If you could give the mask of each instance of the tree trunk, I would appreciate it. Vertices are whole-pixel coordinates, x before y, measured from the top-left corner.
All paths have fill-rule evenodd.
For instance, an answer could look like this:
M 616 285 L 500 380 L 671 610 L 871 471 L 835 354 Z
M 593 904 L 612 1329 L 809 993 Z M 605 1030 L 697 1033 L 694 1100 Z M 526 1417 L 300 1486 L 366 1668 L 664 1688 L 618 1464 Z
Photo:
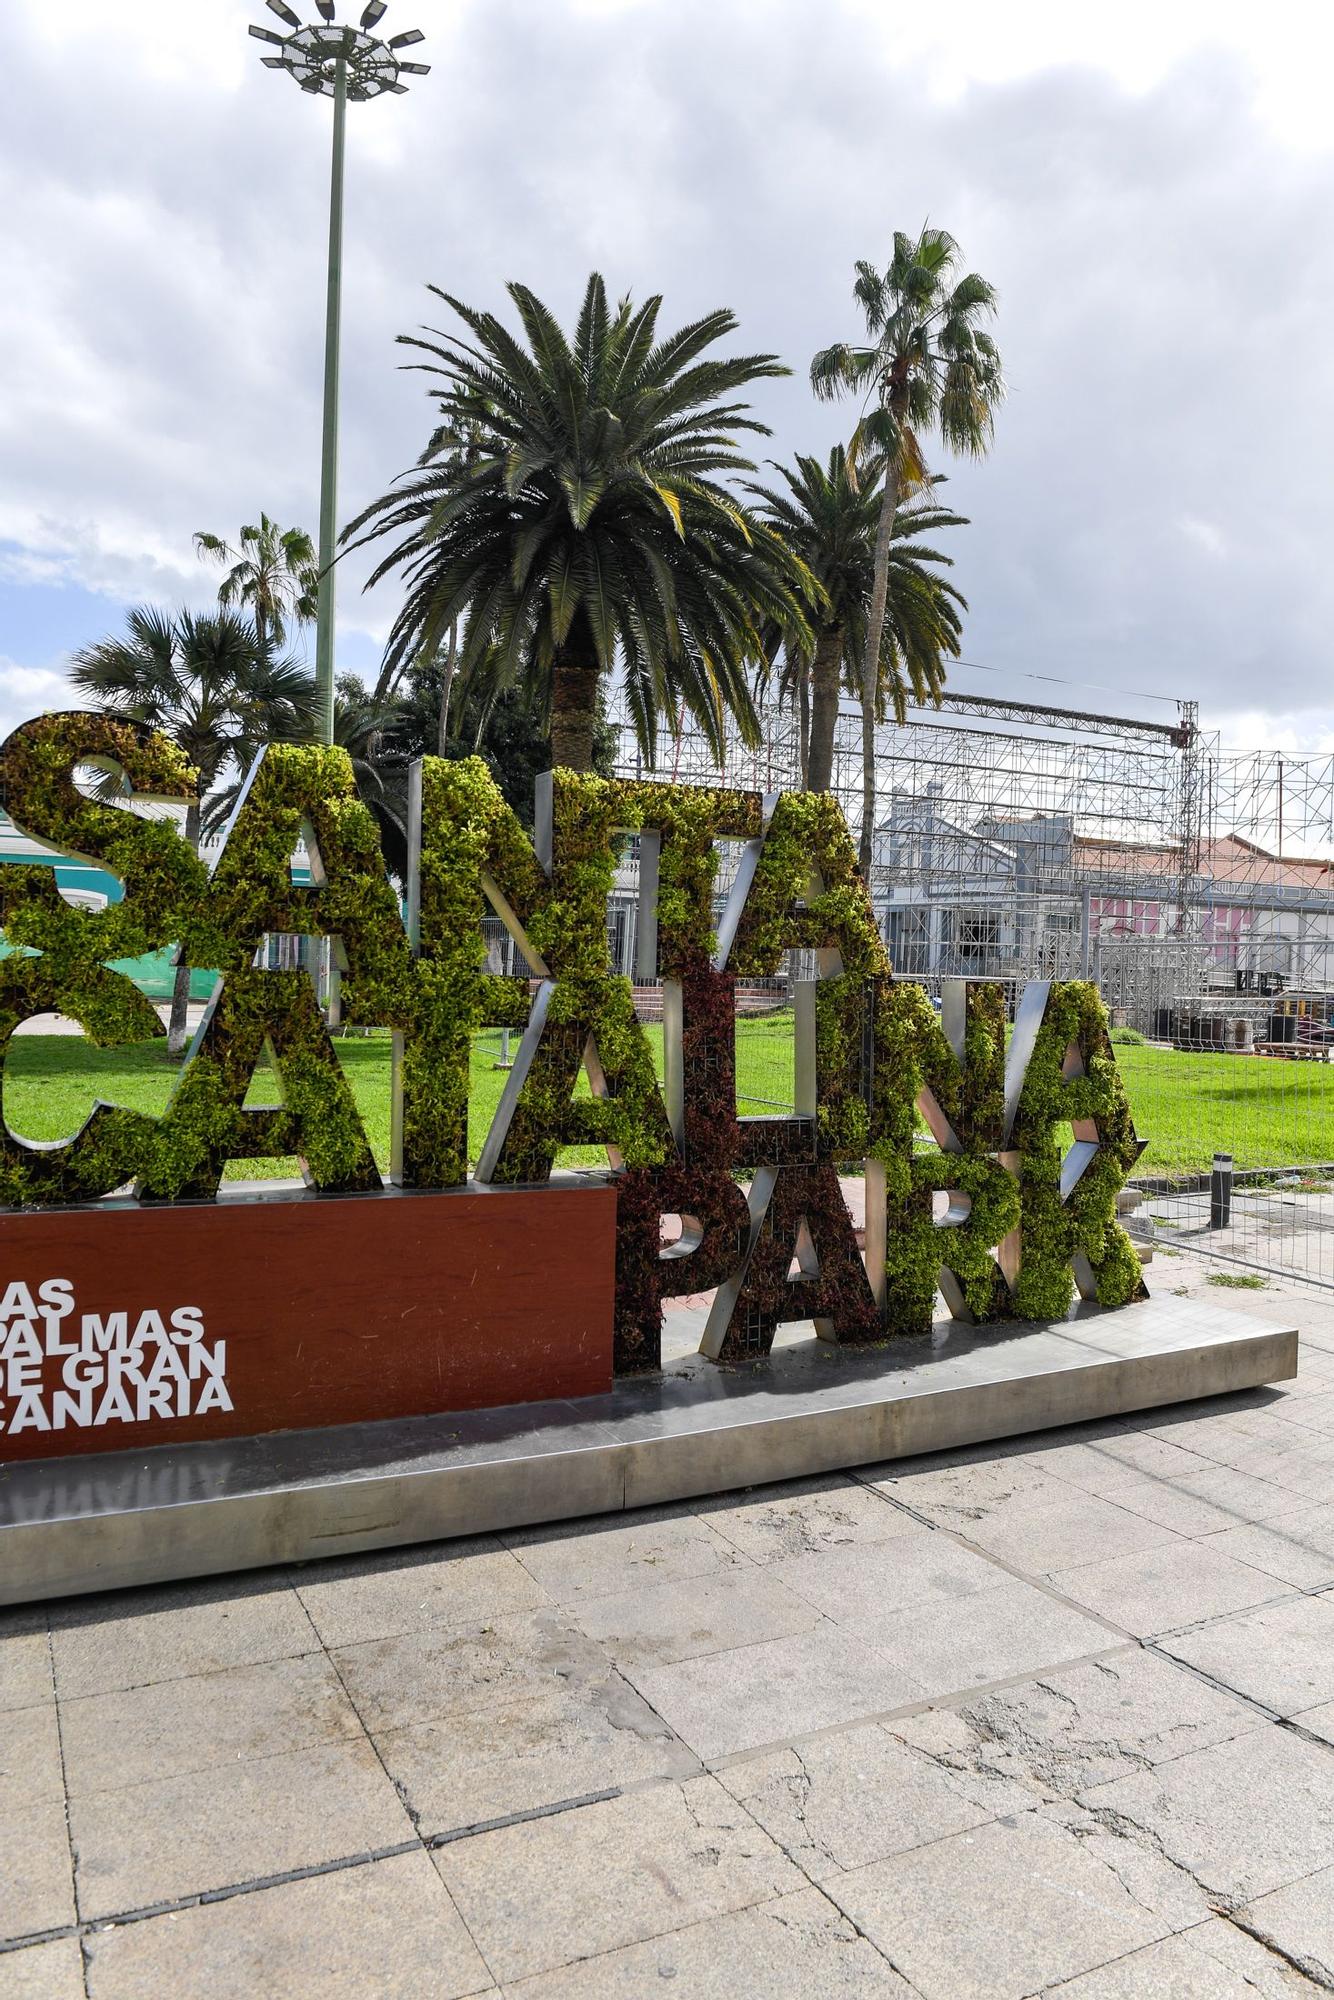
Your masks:
M 839 696 L 840 672 L 844 643 L 844 630 L 842 626 L 820 628 L 813 663 L 809 762 L 806 789 L 813 792 L 829 791 L 832 781 L 833 751 Z
M 578 658 L 562 653 L 552 671 L 552 763 L 559 770 L 592 770 L 592 731 L 598 715 L 598 659 L 591 642 Z
M 457 626 L 453 625 L 450 630 L 440 703 L 438 729 L 438 754 L 443 758 L 447 753 L 447 747 L 450 703 L 457 659 Z
M 804 792 L 809 789 L 809 776 L 811 733 L 811 689 L 809 665 L 803 658 L 798 671 L 798 685 L 799 767 L 801 788 Z
M 168 1056 L 180 1058 L 184 1053 L 187 1041 L 187 1012 L 189 1000 L 191 968 L 183 957 L 176 967 L 168 1029 Z M 184 836 L 197 855 L 200 843 L 201 807 L 197 797 L 187 808 Z
M 888 575 L 892 537 L 899 499 L 898 470 L 892 463 L 886 472 L 877 528 L 871 600 L 868 613 L 860 692 L 862 713 L 863 785 L 862 827 L 859 848 L 859 865 L 869 887 L 873 854 L 876 812 L 875 729 L 880 653 L 886 615 Z

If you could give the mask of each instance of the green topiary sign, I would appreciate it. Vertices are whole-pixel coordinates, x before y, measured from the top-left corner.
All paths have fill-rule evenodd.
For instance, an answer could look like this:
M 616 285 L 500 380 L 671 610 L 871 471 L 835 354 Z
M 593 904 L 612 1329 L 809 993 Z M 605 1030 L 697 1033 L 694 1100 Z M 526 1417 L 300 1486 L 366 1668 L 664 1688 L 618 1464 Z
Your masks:
M 767 1352 L 779 1321 L 811 1318 L 826 1338 L 857 1344 L 927 1330 L 938 1289 L 956 1318 L 1060 1318 L 1076 1292 L 1114 1307 L 1144 1294 L 1136 1253 L 1117 1220 L 1117 1194 L 1140 1151 L 1096 988 L 1079 982 L 1030 984 L 1009 1039 L 1000 989 L 981 981 L 949 981 L 939 1018 L 918 985 L 894 980 L 838 805 L 827 795 L 759 794 L 551 774 L 539 783 L 537 844 L 532 846 L 480 761 L 421 760 L 413 775 L 407 915 L 386 877 L 378 837 L 341 749 L 275 746 L 258 758 L 211 874 L 167 819 L 92 800 L 75 779 L 89 765 L 117 772 L 138 800 L 192 798 L 195 775 L 164 737 L 96 714 L 59 714 L 24 724 L 0 751 L 0 801 L 20 829 L 56 852 L 92 859 L 124 881 L 124 901 L 95 914 L 65 904 L 45 867 L 8 868 L 0 877 L 0 923 L 13 950 L 0 964 L 0 1060 L 21 1021 L 58 1010 L 105 1047 L 163 1032 L 154 1010 L 107 962 L 177 944 L 189 965 L 219 969 L 218 987 L 162 1119 L 101 1104 L 66 1144 L 34 1146 L 0 1124 L 0 1203 L 13 1208 L 81 1203 L 131 1187 L 141 1204 L 215 1197 L 227 1160 L 296 1154 L 317 1191 L 373 1194 L 382 1180 L 307 977 L 255 968 L 267 933 L 334 938 L 344 1021 L 394 1031 L 394 1184 L 417 1190 L 466 1185 L 471 1039 L 485 1026 L 521 1030 L 520 1049 L 476 1168 L 477 1183 L 544 1184 L 562 1147 L 605 1146 L 618 1188 L 615 1353 L 621 1373 L 658 1365 L 663 1298 L 718 1287 L 703 1345 L 725 1359 Z M 791 1118 L 735 1114 L 734 981 L 771 977 L 790 949 L 813 953 L 819 977 L 797 988 L 797 1107 Z M 626 980 L 611 973 L 606 912 L 620 836 L 641 842 L 641 975 L 664 982 L 664 1084 Z M 515 979 L 488 973 L 480 919 L 487 908 L 503 918 L 529 970 Z M 839 1185 L 841 1164 L 866 1174 L 868 1251 L 863 1258 Z M 267 1051 L 281 1080 L 280 1109 L 245 1109 L 247 1088 Z M 739 843 L 741 860 L 721 922 L 714 919 L 718 843 Z M 303 837 L 312 858 L 312 886 L 294 886 L 290 859 Z M 662 1217 L 681 1217 L 681 1240 L 663 1249 Z

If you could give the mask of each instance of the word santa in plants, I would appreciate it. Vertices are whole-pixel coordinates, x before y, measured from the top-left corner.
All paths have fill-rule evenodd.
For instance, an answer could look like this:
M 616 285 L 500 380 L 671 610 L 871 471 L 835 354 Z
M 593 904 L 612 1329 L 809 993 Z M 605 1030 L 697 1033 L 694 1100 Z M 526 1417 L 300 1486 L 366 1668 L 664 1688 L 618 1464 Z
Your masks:
M 41 865 L 0 872 L 0 919 L 11 953 L 0 962 L 0 1058 L 21 1021 L 52 1011 L 72 1016 L 103 1047 L 162 1033 L 157 1014 L 111 963 L 176 944 L 188 964 L 217 972 L 215 993 L 162 1118 L 100 1103 L 68 1142 L 40 1147 L 0 1129 L 0 1202 L 19 1212 L 62 1210 L 127 1229 L 136 1217 L 179 1226 L 216 1199 L 227 1161 L 298 1155 L 311 1190 L 375 1198 L 341 1214 L 433 1190 L 431 1238 L 401 1252 L 426 1273 L 486 1189 L 506 1191 L 496 1298 L 502 1300 L 529 1221 L 562 1196 L 561 1240 L 586 1215 L 605 1268 L 606 1354 L 581 1354 L 582 1376 L 656 1367 L 664 1297 L 718 1287 L 704 1348 L 720 1360 L 766 1352 L 779 1321 L 810 1318 L 825 1337 L 853 1345 L 926 1330 L 939 1289 L 952 1313 L 975 1322 L 1063 1316 L 1075 1292 L 1116 1307 L 1144 1294 L 1137 1254 L 1116 1219 L 1116 1193 L 1140 1152 L 1096 989 L 1080 981 L 1029 986 L 1009 1040 L 1001 989 L 983 981 L 949 982 L 939 1019 L 918 985 L 894 979 L 837 803 L 827 795 L 754 793 L 554 774 L 539 782 L 536 839 L 531 843 L 479 760 L 422 759 L 413 772 L 406 914 L 386 875 L 376 829 L 339 748 L 274 746 L 257 759 L 211 870 L 180 836 L 175 821 L 93 799 L 75 778 L 88 765 L 114 769 L 137 799 L 191 801 L 197 777 L 168 740 L 138 724 L 76 712 L 23 724 L 0 750 L 0 801 L 20 828 L 56 853 L 84 856 L 121 878 L 124 900 L 95 913 L 66 904 Z M 255 967 L 262 940 L 274 933 L 333 938 L 344 1022 L 393 1030 L 394 1162 L 385 1188 L 308 978 Z M 789 949 L 814 955 L 817 977 L 796 987 L 796 1115 L 755 1119 L 735 1115 L 734 982 L 772 977 Z M 612 975 L 605 912 L 624 835 L 639 839 L 638 975 L 664 985 L 663 1076 L 626 979 Z M 469 1181 L 468 1082 L 474 1035 L 498 1025 L 520 1031 L 519 1052 Z M 578 1144 L 606 1148 L 610 1185 L 548 1187 L 559 1151 Z M 488 972 L 480 919 L 487 909 L 502 918 L 528 970 L 522 978 Z M 236 1257 L 272 1201 L 206 1208 Z M 839 1167 L 866 1175 L 866 1253 L 860 1252 L 839 1186 Z M 267 1051 L 280 1078 L 281 1103 L 252 1110 L 246 1092 Z M 449 1340 L 449 1297 L 410 1330 L 420 1353 Z M 494 1403 L 533 1394 L 532 1378 L 495 1357 Z M 740 862 L 720 917 L 714 901 L 720 843 L 740 843 Z M 556 1285 L 534 1272 L 533 1313 L 556 1313 Z M 289 1240 L 308 1236 L 324 1204 L 284 1218 Z M 267 1414 L 236 1399 L 235 1428 L 262 1428 Z M 597 1263 L 582 1248 L 564 1280 L 576 1290 Z M 290 859 L 304 839 L 312 883 L 294 885 Z M 394 1293 L 394 1265 L 373 1259 L 377 1296 Z M 486 1395 L 485 1328 L 468 1396 Z M 662 1217 L 682 1217 L 681 1240 L 663 1249 Z M 0 1258 L 20 1221 L 0 1215 Z

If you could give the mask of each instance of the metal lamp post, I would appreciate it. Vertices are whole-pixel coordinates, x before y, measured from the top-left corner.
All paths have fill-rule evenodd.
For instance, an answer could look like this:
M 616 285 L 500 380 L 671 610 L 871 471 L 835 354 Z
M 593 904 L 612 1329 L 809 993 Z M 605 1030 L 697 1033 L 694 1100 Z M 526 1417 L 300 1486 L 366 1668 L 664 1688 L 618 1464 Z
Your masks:
M 387 11 L 387 0 L 369 0 L 356 28 L 336 24 L 334 0 L 314 0 L 322 21 L 306 26 L 284 0 L 265 0 L 268 7 L 291 31 L 285 35 L 251 24 L 249 35 L 274 47 L 275 53 L 261 58 L 267 68 L 286 70 L 306 93 L 334 99 L 328 262 L 319 545 L 316 680 L 319 737 L 325 744 L 333 741 L 335 576 L 344 160 L 346 105 L 388 94 L 407 94 L 403 75 L 427 75 L 431 66 L 404 59 L 402 52 L 426 39 L 417 29 L 380 41 L 371 34 Z

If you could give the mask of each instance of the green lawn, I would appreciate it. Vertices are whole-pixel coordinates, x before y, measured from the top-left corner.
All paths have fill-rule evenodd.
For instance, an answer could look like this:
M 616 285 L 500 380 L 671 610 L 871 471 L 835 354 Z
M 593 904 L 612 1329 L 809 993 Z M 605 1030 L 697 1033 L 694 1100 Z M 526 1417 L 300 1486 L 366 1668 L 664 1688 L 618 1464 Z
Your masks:
M 12 1041 L 4 1075 L 4 1115 L 11 1129 L 32 1141 L 62 1140 L 77 1131 L 97 1099 L 159 1115 L 166 1106 L 178 1067 L 166 1057 L 164 1041 L 101 1051 L 78 1036 L 23 1035 Z M 779 1116 L 791 1107 L 793 1090 L 793 1026 L 790 1011 L 760 1020 L 743 1020 L 738 1026 L 738 1081 L 742 1113 Z M 378 1162 L 387 1168 L 390 1147 L 391 1055 L 388 1033 L 340 1038 L 336 1045 Z M 498 1032 L 478 1036 L 473 1047 L 470 1098 L 470 1156 L 475 1159 L 500 1098 L 506 1073 L 495 1066 L 501 1050 Z M 300 1171 L 294 1160 L 235 1162 L 227 1178 L 283 1177 Z M 278 1101 L 276 1081 L 266 1066 L 258 1072 L 247 1101 L 255 1106 Z M 560 1165 L 604 1165 L 606 1156 L 591 1148 L 570 1148 L 561 1156 Z M 662 1030 L 651 1024 L 647 1031 L 662 1078 Z M 587 1096 L 588 1084 L 581 1075 L 578 1093 Z
M 1206 1170 L 1214 1150 L 1230 1151 L 1240 1168 L 1282 1167 L 1334 1160 L 1334 1065 L 1176 1052 L 1151 1046 L 1116 1049 L 1141 1136 L 1150 1142 L 1140 1168 L 1142 1173 Z M 165 1108 L 175 1072 L 160 1043 L 99 1051 L 77 1036 L 19 1036 L 12 1042 L 5 1073 L 4 1110 L 9 1127 L 31 1140 L 60 1140 L 76 1131 L 98 1098 L 157 1114 Z M 745 1113 L 779 1115 L 793 1103 L 792 1015 L 784 1013 L 737 1023 L 739 1108 Z M 341 1039 L 337 1046 L 378 1160 L 387 1165 L 390 1133 L 390 1048 L 387 1034 Z M 505 1073 L 495 1068 L 500 1038 L 495 1033 L 478 1037 L 473 1052 L 470 1139 L 474 1157 L 499 1099 Z M 229 1172 L 235 1178 L 295 1173 L 295 1162 L 238 1162 Z M 274 1082 L 262 1070 L 251 1093 L 251 1103 L 276 1101 Z M 563 1164 L 596 1164 L 599 1157 L 591 1148 L 568 1152 Z M 647 1030 L 661 1071 L 661 1029 Z
M 1334 1064 L 1257 1057 L 1184 1052 L 1150 1045 L 1115 1048 L 1140 1136 L 1149 1142 L 1139 1168 L 1142 1173 L 1207 1170 L 1214 1151 L 1231 1152 L 1239 1169 L 1268 1168 L 1334 1161 Z

